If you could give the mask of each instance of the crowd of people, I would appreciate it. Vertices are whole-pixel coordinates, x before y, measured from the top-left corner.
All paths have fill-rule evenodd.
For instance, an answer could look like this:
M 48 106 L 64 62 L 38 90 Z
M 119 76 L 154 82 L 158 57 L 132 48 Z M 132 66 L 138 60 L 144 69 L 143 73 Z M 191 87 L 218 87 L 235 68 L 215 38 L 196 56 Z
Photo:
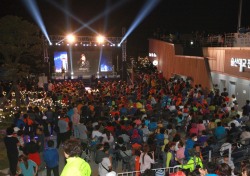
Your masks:
M 25 176 L 37 175 L 40 170 L 46 168 L 49 176 L 53 170 L 54 176 L 59 175 L 59 156 L 58 149 L 62 147 L 66 161 L 61 175 L 91 176 L 91 168 L 88 162 L 92 159 L 98 166 L 99 176 L 114 175 L 118 168 L 118 164 L 122 163 L 122 172 L 135 171 L 136 175 L 172 175 L 176 174 L 183 175 L 240 175 L 245 176 L 250 174 L 249 148 L 250 130 L 249 125 L 250 103 L 248 99 L 243 107 L 239 107 L 235 95 L 230 96 L 225 87 L 221 93 L 217 88 L 210 90 L 199 85 L 193 85 L 190 81 L 182 78 L 174 77 L 167 80 L 159 72 L 149 74 L 139 74 L 137 79 L 131 84 L 124 81 L 99 81 L 88 90 L 80 80 L 67 80 L 50 82 L 45 90 L 40 88 L 39 92 L 31 98 L 42 98 L 51 99 L 52 103 L 45 106 L 47 110 L 43 110 L 38 106 L 29 106 L 29 94 L 27 98 L 27 111 L 17 111 L 14 115 L 13 125 L 7 128 L 4 141 L 6 146 L 10 169 L 12 175 L 21 174 Z M 169 173 L 170 168 L 179 165 L 178 173 Z M 51 136 L 56 136 L 56 144 L 51 140 Z M 165 170 L 156 168 L 167 168 Z M 238 112 L 242 110 L 242 115 Z M 212 154 L 208 155 L 210 150 Z

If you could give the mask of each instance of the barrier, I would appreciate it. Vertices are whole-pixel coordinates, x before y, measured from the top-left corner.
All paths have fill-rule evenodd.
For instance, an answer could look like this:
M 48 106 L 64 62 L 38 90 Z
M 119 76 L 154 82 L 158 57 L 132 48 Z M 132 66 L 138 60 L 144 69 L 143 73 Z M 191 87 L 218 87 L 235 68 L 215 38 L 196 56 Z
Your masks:
M 154 170 L 156 173 L 158 170 L 162 170 L 165 174 L 166 173 L 166 169 L 169 174 L 172 173 L 177 172 L 180 168 L 182 166 L 178 165 L 175 165 L 177 166 L 166 168 L 161 168 L 151 169 Z M 132 171 L 130 172 L 117 173 L 117 176 L 136 176 L 140 174 L 140 173 L 144 171 Z

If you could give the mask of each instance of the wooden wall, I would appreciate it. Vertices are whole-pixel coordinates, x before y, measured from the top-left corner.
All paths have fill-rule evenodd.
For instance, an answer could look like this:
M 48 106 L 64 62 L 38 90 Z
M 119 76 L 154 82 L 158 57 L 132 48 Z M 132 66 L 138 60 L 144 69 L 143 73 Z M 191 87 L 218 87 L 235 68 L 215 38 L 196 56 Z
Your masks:
M 192 77 L 194 81 L 193 84 L 200 84 L 204 87 L 206 87 L 210 89 L 212 88 L 212 81 L 210 76 L 210 72 L 206 66 L 205 63 L 205 59 L 202 57 L 191 56 L 187 56 L 175 55 L 175 50 L 174 45 L 169 43 L 153 39 L 149 39 L 149 52 L 154 53 L 156 53 L 158 62 L 158 70 L 162 71 L 164 76 L 168 79 L 169 78 L 175 74 L 191 77 Z
M 239 71 L 239 67 L 232 67 L 231 64 L 231 58 L 238 58 L 249 59 L 250 61 L 250 47 L 231 47 L 233 48 L 225 47 L 217 47 L 211 48 L 213 47 L 209 47 L 207 48 L 203 48 L 204 57 L 208 57 L 211 70 L 212 71 L 222 73 L 232 76 L 245 79 L 250 79 L 250 68 L 245 68 L 243 72 L 241 72 Z

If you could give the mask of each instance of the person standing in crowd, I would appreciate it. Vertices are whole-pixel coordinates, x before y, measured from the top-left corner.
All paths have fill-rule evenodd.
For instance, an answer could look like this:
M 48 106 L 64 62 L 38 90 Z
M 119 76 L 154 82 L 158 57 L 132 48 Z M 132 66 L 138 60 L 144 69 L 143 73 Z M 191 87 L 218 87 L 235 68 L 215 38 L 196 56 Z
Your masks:
M 243 111 L 242 114 L 244 118 L 248 118 L 249 120 L 250 108 L 250 100 L 246 100 L 246 103 L 242 108 Z
M 61 116 L 58 121 L 59 133 L 57 135 L 57 148 L 59 148 L 60 144 L 67 140 L 68 132 L 68 122 L 66 121 L 64 116 Z
M 67 161 L 66 165 L 65 165 L 61 174 L 61 176 L 70 176 L 68 175 L 77 176 L 91 176 L 91 170 L 90 166 L 86 161 L 81 158 L 80 159 L 81 152 L 82 154 L 82 149 L 80 140 L 74 139 L 68 139 L 68 140 L 64 142 L 63 148 L 64 152 L 64 155 Z
M 78 110 L 75 106 L 75 108 L 73 108 L 73 112 L 74 112 L 72 116 L 71 117 L 73 125 L 74 136 L 75 138 L 79 138 L 79 134 L 78 125 L 80 122 L 80 113 L 79 115 Z
M 42 161 L 41 162 L 41 158 L 40 155 L 38 151 L 39 151 L 39 146 L 36 142 L 36 141 L 32 135 L 31 137 L 31 141 L 25 145 L 24 153 L 29 157 L 27 158 L 33 161 L 37 164 L 38 168 L 40 166 Z
M 47 171 L 47 176 L 51 176 L 51 171 L 53 171 L 54 176 L 59 176 L 59 156 L 58 152 L 56 148 L 54 148 L 54 142 L 53 140 L 49 140 L 48 143 L 48 148 L 44 151 L 43 156 L 44 161 L 46 165 Z
M 45 113 L 46 118 L 47 116 L 46 123 L 43 125 L 46 125 L 47 128 L 45 128 L 49 130 L 45 133 L 49 133 L 49 135 L 53 135 L 54 125 L 54 110 L 53 112 L 50 106 L 49 107 L 48 105 L 47 110 Z M 48 128 L 50 125 L 50 129 Z M 44 135 L 48 136 L 47 134 Z
M 193 148 L 198 139 L 196 134 L 194 133 L 195 134 L 191 134 L 190 138 L 187 139 L 185 147 L 185 153 L 184 151 L 185 157 L 185 159 L 189 160 L 190 159 L 189 150 Z
M 7 151 L 7 156 L 9 161 L 10 173 L 11 176 L 15 176 L 16 174 L 17 165 L 18 161 L 18 150 L 19 142 L 17 138 L 13 136 L 14 130 L 12 127 L 8 127 L 6 130 L 6 138 L 5 136 L 4 141 Z
M 153 151 L 149 153 L 150 149 L 149 151 L 149 147 L 146 143 L 143 147 L 143 151 L 140 156 L 140 163 L 141 163 L 140 167 L 141 171 L 144 171 L 148 169 L 151 169 L 151 164 L 153 164 L 155 162 L 154 157 L 154 151 Z
M 88 142 L 88 138 L 87 134 L 88 136 L 88 131 L 84 123 L 84 119 L 82 118 L 81 117 L 80 122 L 77 126 L 79 134 L 79 138 L 81 141 L 82 142 L 87 143 Z
M 103 152 L 107 155 L 103 157 L 101 163 L 100 161 L 98 169 L 99 175 L 100 176 L 107 176 L 105 175 L 112 171 L 112 165 L 109 157 L 108 156 L 109 152 L 107 151 L 109 151 L 109 147 L 105 146 L 107 147 L 104 147 Z

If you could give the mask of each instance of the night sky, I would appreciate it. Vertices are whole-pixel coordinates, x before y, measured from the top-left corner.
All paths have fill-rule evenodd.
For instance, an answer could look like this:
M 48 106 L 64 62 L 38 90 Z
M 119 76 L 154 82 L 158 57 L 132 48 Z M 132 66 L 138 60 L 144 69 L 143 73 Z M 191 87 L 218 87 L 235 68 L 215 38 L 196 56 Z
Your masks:
M 172 32 L 189 33 L 193 31 L 200 31 L 224 33 L 225 32 L 237 32 L 239 0 L 162 0 L 140 24 L 127 39 L 128 43 L 128 55 L 133 55 L 145 52 L 148 44 L 147 40 L 157 28 L 163 29 L 167 32 Z M 49 35 L 66 35 L 69 31 L 73 31 L 81 26 L 79 23 L 54 6 L 52 2 L 71 12 L 75 16 L 86 23 L 105 10 L 115 4 L 123 0 L 37 0 L 43 20 Z M 125 0 L 123 4 L 108 14 L 91 24 L 91 27 L 97 31 L 111 37 L 121 37 L 122 26 L 128 29 L 137 15 L 146 0 Z M 13 15 L 20 16 L 29 21 L 35 23 L 31 16 L 20 0 L 0 0 L 0 17 L 7 15 Z M 243 0 L 242 19 L 242 26 L 245 27 L 250 26 L 250 4 L 249 0 Z M 77 33 L 77 35 L 86 36 L 96 35 L 93 32 L 85 28 Z M 23 0 L 26 1 L 33 1 L 31 0 Z

